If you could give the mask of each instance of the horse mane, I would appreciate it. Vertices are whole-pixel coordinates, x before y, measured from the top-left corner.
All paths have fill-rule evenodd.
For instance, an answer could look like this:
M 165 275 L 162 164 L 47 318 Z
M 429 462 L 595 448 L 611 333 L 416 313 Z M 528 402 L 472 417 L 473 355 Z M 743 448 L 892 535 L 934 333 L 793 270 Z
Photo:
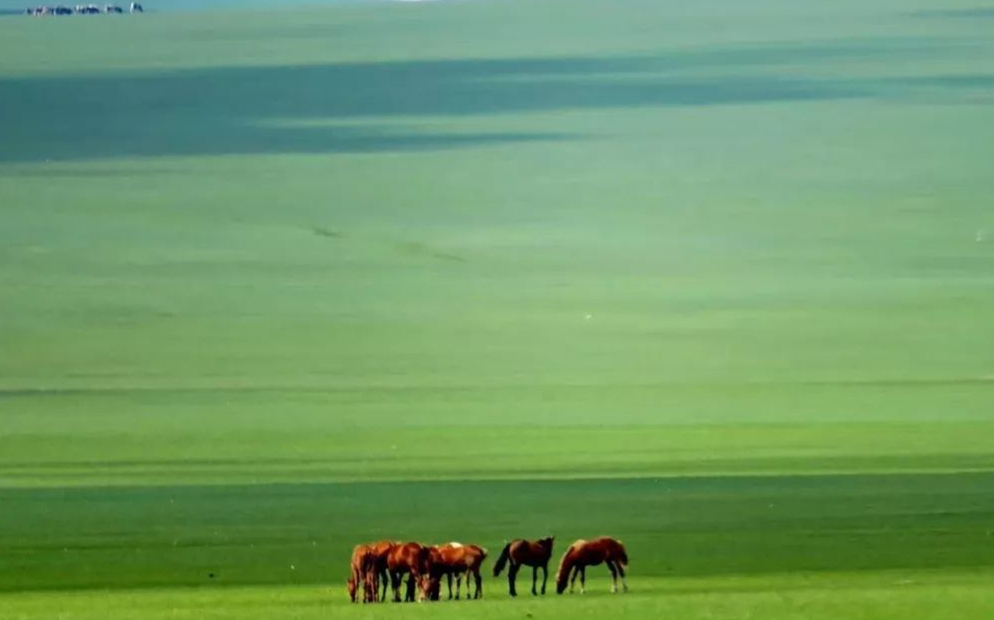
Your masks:
M 573 553 L 577 547 L 587 542 L 583 540 L 578 540 L 569 546 L 561 558 L 556 577 L 557 584 L 561 582 L 561 580 L 568 578 L 568 572 L 573 563 L 572 557 Z M 567 573 L 564 575 L 564 570 Z

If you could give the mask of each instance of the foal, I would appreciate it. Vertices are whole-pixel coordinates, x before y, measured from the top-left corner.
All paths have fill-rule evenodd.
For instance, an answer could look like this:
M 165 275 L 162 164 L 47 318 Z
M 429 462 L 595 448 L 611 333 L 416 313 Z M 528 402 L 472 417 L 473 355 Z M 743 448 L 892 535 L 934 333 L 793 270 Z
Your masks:
M 496 578 L 507 564 L 511 563 L 508 572 L 509 593 L 512 597 L 517 595 L 515 585 L 517 572 L 522 565 L 529 566 L 533 569 L 532 595 L 537 595 L 536 587 L 538 567 L 543 570 L 543 581 L 541 592 L 545 594 L 548 575 L 548 565 L 553 550 L 554 537 L 550 536 L 536 541 L 517 539 L 507 544 L 502 551 L 493 568 L 493 574 Z
M 562 594 L 566 587 L 572 570 L 572 579 L 569 583 L 571 593 L 578 574 L 581 580 L 581 593 L 585 593 L 585 570 L 587 566 L 595 566 L 605 562 L 613 577 L 612 593 L 617 593 L 617 580 L 620 575 L 625 593 L 628 589 L 624 574 L 628 563 L 628 558 L 625 548 L 621 542 L 609 537 L 603 537 L 590 541 L 578 540 L 571 545 L 564 554 L 561 560 L 556 578 L 557 594 Z

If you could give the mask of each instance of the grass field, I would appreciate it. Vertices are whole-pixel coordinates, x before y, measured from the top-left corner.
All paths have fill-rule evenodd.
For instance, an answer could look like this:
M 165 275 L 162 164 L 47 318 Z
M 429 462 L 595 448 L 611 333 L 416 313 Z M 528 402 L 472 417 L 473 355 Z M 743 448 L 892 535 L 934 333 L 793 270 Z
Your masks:
M 994 77 L 994 9 L 967 2 L 709 2 L 506 0 L 489 2 L 361 3 L 281 11 L 223 1 L 203 9 L 95 19 L 0 18 L 0 619 L 365 618 L 977 619 L 994 617 Z M 344 588 L 350 550 L 356 542 L 382 538 L 480 542 L 495 557 L 506 538 L 557 535 L 556 558 L 573 538 L 613 534 L 629 546 L 631 595 L 611 597 L 606 568 L 591 573 L 586 595 L 509 600 L 503 580 L 486 579 L 484 602 L 350 607 Z

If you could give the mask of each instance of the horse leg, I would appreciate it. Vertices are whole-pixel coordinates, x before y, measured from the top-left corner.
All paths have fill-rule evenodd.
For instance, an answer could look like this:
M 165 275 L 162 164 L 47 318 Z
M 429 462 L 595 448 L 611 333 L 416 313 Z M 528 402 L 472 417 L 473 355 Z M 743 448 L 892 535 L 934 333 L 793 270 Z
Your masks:
M 461 572 L 456 573 L 456 589 L 455 600 L 459 600 L 461 595 L 461 585 L 463 576 Z
M 537 586 L 537 572 L 538 568 L 533 566 L 533 580 L 531 592 L 532 592 L 533 596 L 537 595 L 536 584 Z
M 619 562 L 616 563 L 617 570 L 621 578 L 624 592 L 627 593 L 629 589 L 627 585 L 625 571 L 623 565 Z
M 380 573 L 380 581 L 383 585 L 383 588 L 381 602 L 385 602 L 390 585 L 390 578 L 387 571 L 384 567 Z
M 612 577 L 612 585 L 611 590 L 612 594 L 617 593 L 617 577 L 618 577 L 614 562 L 610 561 L 605 562 L 611 573 Z
M 402 577 L 400 572 L 392 570 L 390 574 L 391 585 L 394 593 L 394 602 L 401 602 L 399 591 Z
M 378 572 L 375 568 L 371 568 L 368 573 L 368 578 L 371 584 L 371 589 L 369 603 L 377 603 L 379 599 L 380 583 L 380 576 Z
M 580 570 L 579 566 L 575 566 L 572 570 L 573 570 L 570 582 L 570 593 L 573 593 L 575 588 L 575 583 L 578 576 L 579 576 Z
M 582 593 L 580 594 L 585 594 L 586 590 L 585 589 L 585 567 L 582 567 L 580 570 L 581 588 L 580 592 Z
M 481 573 L 478 568 L 475 573 L 476 592 L 474 598 L 481 599 L 483 598 L 483 594 L 482 577 Z
M 415 602 L 415 577 L 413 572 L 410 572 L 408 578 L 405 598 L 405 602 Z
M 450 601 L 453 597 L 452 580 L 452 573 L 446 573 L 447 580 L 448 594 L 448 598 Z
M 512 562 L 510 566 L 508 571 L 509 593 L 510 596 L 514 597 L 517 595 L 515 585 L 516 575 L 520 567 L 521 566 Z
M 541 594 L 545 596 L 548 574 L 548 568 L 546 563 L 542 568 L 543 570 L 543 582 L 541 590 Z

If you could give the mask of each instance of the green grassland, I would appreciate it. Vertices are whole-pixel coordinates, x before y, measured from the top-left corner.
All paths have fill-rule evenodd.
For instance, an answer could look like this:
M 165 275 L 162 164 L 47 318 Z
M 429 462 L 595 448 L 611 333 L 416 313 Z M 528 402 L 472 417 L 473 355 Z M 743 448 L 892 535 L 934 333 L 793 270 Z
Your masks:
M 994 616 L 994 78 L 994 10 L 966 2 L 709 2 L 507 0 L 498 2 L 363 3 L 297 10 L 232 10 L 231 5 L 106 19 L 0 19 L 0 618 L 563 618 L 988 618 Z M 629 546 L 631 595 L 611 597 L 606 568 L 591 572 L 586 595 L 509 600 L 503 580 L 486 579 L 484 602 L 349 607 L 343 586 L 352 545 L 379 538 L 480 542 L 495 556 L 505 539 L 556 534 L 559 553 L 572 539 L 611 533 Z

